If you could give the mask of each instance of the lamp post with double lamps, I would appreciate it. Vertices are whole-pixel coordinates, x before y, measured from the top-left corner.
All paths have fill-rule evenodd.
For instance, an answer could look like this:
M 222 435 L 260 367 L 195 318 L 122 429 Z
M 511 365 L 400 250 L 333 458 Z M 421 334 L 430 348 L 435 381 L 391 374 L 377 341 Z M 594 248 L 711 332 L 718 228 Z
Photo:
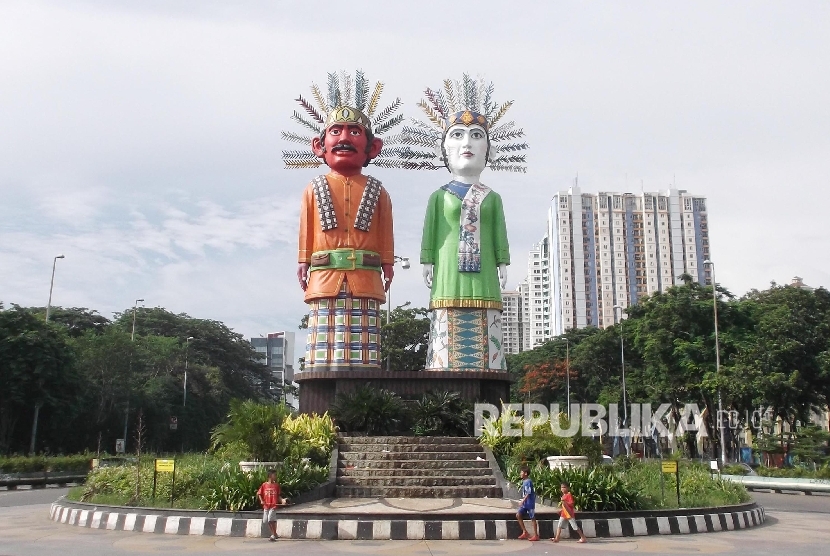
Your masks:
M 406 270 L 410 268 L 410 261 L 408 257 L 403 257 L 395 255 L 394 258 L 394 264 L 401 263 L 402 269 Z M 387 328 L 390 323 L 391 309 L 391 283 L 387 292 L 387 318 L 386 320 Z M 386 368 L 387 372 L 391 370 L 391 354 L 387 355 Z
M 715 275 L 715 264 L 709 258 L 702 264 L 711 267 L 711 280 L 713 291 L 713 308 L 714 322 L 715 344 L 716 368 L 716 373 L 719 377 L 720 371 L 719 340 L 718 333 L 717 295 Z M 723 414 L 721 390 L 719 385 L 717 392 L 718 404 L 718 411 L 717 424 L 719 431 L 720 454 L 721 466 L 725 466 L 727 462 L 723 423 L 721 419 Z

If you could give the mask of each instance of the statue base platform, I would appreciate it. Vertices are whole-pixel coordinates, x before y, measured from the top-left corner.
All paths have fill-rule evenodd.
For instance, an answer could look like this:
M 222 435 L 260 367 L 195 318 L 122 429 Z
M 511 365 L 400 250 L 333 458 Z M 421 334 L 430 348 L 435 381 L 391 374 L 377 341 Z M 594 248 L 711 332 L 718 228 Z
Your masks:
M 350 392 L 369 382 L 376 388 L 390 390 L 405 399 L 418 399 L 425 393 L 432 391 L 445 391 L 458 392 L 463 399 L 472 403 L 479 402 L 489 403 L 499 407 L 502 401 L 508 402 L 511 379 L 506 371 L 390 371 L 374 370 L 338 371 L 307 371 L 296 373 L 294 379 L 300 385 L 299 402 L 300 413 L 316 413 L 321 414 L 329 409 L 337 394 Z

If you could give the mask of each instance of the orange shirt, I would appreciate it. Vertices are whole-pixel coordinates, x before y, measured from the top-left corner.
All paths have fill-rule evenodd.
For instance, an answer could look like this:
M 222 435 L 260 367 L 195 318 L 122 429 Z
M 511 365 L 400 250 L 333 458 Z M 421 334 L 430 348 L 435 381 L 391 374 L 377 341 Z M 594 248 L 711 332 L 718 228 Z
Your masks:
M 345 248 L 352 248 L 380 253 L 382 264 L 394 264 L 394 251 L 392 205 L 388 192 L 382 187 L 368 232 L 355 229 L 354 224 L 367 179 L 364 175 L 345 177 L 333 172 L 326 175 L 338 224 L 337 228 L 326 231 L 322 231 L 312 184 L 308 185 L 303 194 L 300 215 L 299 251 L 298 263 L 310 263 L 313 252 Z M 345 278 L 354 297 L 372 298 L 385 303 L 385 295 L 381 272 L 363 269 L 350 271 L 328 269 L 309 272 L 309 281 L 305 296 L 305 302 L 316 299 L 336 297 Z

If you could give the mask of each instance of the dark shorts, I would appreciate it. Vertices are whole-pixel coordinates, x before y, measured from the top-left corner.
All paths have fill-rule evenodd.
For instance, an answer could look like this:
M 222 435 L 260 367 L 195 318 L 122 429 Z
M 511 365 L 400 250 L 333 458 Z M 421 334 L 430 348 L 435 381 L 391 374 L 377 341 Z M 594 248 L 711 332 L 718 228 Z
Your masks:
M 531 508 L 524 507 L 520 507 L 517 513 L 523 519 L 535 519 L 535 509 Z

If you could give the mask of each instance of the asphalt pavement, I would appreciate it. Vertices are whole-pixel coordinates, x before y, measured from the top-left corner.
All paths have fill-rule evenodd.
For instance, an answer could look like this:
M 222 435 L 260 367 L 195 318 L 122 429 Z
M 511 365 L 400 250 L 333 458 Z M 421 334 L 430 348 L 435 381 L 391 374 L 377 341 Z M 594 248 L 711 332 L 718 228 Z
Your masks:
M 62 496 L 68 494 L 69 488 L 65 487 L 61 488 L 22 489 L 16 490 L 0 490 L 0 508 L 5 507 L 26 506 L 44 504 L 50 504 Z
M 767 508 L 767 522 L 762 526 L 746 530 L 704 534 L 608 539 L 594 539 L 583 546 L 569 540 L 556 544 L 546 541 L 535 543 L 516 540 L 486 541 L 303 541 L 281 540 L 273 544 L 264 539 L 197 537 L 95 530 L 54 523 L 48 518 L 49 504 L 69 489 L 46 489 L 31 491 L 0 491 L 0 555 L 27 556 L 59 554 L 63 556 L 111 556 L 163 552 L 195 554 L 217 554 L 221 552 L 257 556 L 269 551 L 281 554 L 311 556 L 346 554 L 402 556 L 473 555 L 507 554 L 538 555 L 604 554 L 613 556 L 632 553 L 670 555 L 684 554 L 763 555 L 811 556 L 830 553 L 830 530 L 827 526 L 827 516 L 830 512 L 830 496 L 754 493 L 756 500 Z

